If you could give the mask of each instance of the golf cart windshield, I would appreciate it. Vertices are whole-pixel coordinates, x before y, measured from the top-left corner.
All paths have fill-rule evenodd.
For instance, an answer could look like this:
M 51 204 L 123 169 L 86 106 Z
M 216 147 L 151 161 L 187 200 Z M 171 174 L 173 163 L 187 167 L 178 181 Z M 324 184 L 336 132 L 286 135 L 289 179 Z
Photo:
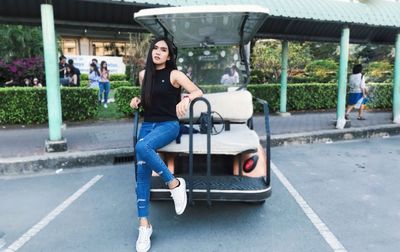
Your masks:
M 204 84 L 206 83 L 223 84 L 223 74 L 227 72 L 227 68 L 241 67 L 240 61 L 244 67 L 239 75 L 244 77 L 245 86 L 249 82 L 248 51 L 246 56 L 245 45 L 249 43 L 267 17 L 268 10 L 256 5 L 209 5 L 205 6 L 193 6 L 144 9 L 134 14 L 135 20 L 155 35 L 167 37 L 182 51 L 178 56 L 177 64 L 185 73 L 189 69 L 193 70 L 194 80 Z M 234 85 L 239 83 L 228 79 L 228 82 L 235 82 Z M 212 71 L 214 73 L 212 78 L 209 78 Z M 190 62 L 196 59 L 197 63 Z M 203 74 L 207 70 L 207 76 Z

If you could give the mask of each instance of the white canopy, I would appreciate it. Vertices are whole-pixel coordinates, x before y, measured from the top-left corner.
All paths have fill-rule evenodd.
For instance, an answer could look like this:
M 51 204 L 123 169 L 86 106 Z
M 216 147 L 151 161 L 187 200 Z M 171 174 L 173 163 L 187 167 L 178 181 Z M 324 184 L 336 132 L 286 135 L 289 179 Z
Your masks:
M 205 6 L 196 6 L 174 7 L 143 9 L 133 15 L 135 20 L 157 36 L 166 36 L 172 39 L 177 47 L 198 47 L 214 45 L 230 45 L 247 44 L 262 25 L 267 17 L 268 9 L 255 5 L 209 5 Z

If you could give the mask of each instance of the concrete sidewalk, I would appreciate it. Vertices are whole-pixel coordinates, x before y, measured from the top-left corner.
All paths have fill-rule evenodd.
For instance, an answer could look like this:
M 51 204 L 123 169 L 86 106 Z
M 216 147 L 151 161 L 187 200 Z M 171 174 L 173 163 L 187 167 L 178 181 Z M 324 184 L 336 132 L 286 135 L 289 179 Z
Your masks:
M 26 127 L 20 126 L 12 127 L 2 126 L 0 130 L 0 174 L 7 174 L 28 172 L 62 167 L 66 168 L 83 166 L 108 164 L 132 161 L 133 146 L 132 142 L 133 130 L 132 120 L 125 120 L 79 124 L 67 124 L 62 135 L 67 139 L 68 151 L 60 153 L 45 153 L 44 148 L 44 143 L 48 135 L 47 125 Z M 356 120 L 356 112 L 351 115 L 351 128 L 340 130 L 335 129 L 334 124 L 336 115 L 332 112 L 325 113 L 298 113 L 288 117 L 282 117 L 275 115 L 270 116 L 272 146 L 303 143 L 324 142 L 379 136 L 384 137 L 400 133 L 400 125 L 391 124 L 391 112 L 365 112 L 366 121 Z M 264 115 L 255 115 L 254 120 L 254 128 L 264 143 L 265 141 Z

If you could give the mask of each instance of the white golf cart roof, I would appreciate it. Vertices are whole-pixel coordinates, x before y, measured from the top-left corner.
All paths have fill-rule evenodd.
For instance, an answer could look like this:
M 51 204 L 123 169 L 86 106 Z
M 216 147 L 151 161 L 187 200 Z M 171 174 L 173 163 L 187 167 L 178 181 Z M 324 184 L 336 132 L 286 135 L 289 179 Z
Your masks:
M 170 38 L 178 48 L 191 47 L 204 47 L 218 45 L 243 45 L 248 43 L 253 37 L 267 17 L 268 9 L 255 5 L 208 5 L 204 6 L 195 6 L 173 7 L 143 9 L 133 15 L 135 20 L 151 32 L 157 36 L 164 36 Z

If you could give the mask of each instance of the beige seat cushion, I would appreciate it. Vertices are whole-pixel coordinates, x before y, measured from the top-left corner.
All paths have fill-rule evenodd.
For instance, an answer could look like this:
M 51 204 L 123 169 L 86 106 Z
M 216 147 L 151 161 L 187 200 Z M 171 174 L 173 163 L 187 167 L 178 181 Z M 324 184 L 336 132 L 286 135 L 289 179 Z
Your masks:
M 218 93 L 204 94 L 203 98 L 205 98 L 210 102 L 211 106 L 211 110 L 218 112 L 222 116 L 225 121 L 238 122 L 245 122 L 252 117 L 253 109 L 252 96 L 250 92 L 246 90 L 241 91 L 223 92 Z M 194 118 L 198 118 L 201 112 L 207 112 L 207 107 L 205 103 L 201 101 L 199 101 L 194 104 Z M 183 119 L 189 119 L 189 109 L 186 114 Z
M 230 131 L 222 131 L 220 134 L 211 136 L 211 153 L 215 154 L 236 155 L 242 152 L 250 150 L 256 150 L 259 144 L 259 140 L 258 136 L 255 131 L 249 129 L 246 124 L 231 124 Z M 184 153 L 189 153 L 189 134 L 184 134 L 181 138 L 181 142 L 182 143 L 178 144 L 174 141 L 166 146 L 157 151 L 163 152 Z M 207 154 L 207 135 L 198 133 L 193 135 L 193 154 Z M 219 125 L 215 126 L 218 127 Z

